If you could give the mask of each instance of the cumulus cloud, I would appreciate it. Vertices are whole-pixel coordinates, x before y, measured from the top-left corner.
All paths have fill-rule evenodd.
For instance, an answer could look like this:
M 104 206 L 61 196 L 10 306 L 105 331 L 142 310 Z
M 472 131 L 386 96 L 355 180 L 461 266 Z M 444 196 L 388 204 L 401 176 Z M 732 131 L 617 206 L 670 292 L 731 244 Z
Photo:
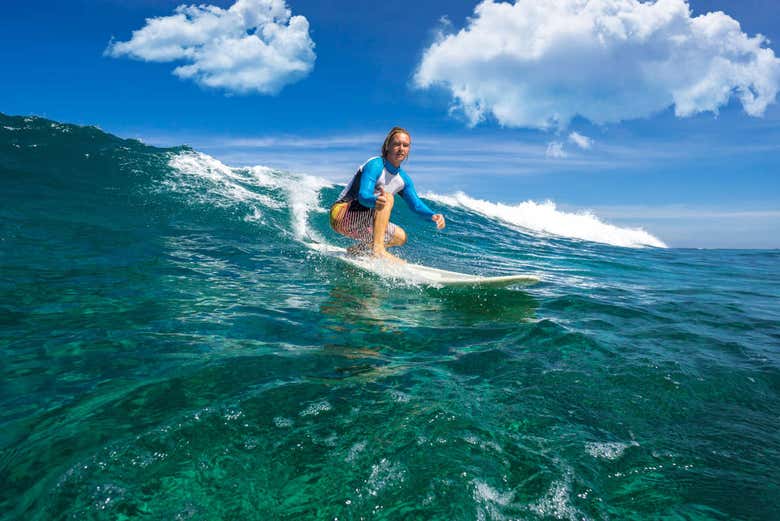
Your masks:
M 561 142 L 553 141 L 548 144 L 546 151 L 546 157 L 551 158 L 559 159 L 567 157 L 568 154 L 565 151 Z
M 173 15 L 148 19 L 145 26 L 133 32 L 130 41 L 111 41 L 105 52 L 107 56 L 118 57 L 126 56 L 135 59 L 156 62 L 180 61 L 185 63 L 172 70 L 180 78 L 193 80 L 203 86 L 223 89 L 229 92 L 275 94 L 285 86 L 304 78 L 312 70 L 315 59 L 314 44 L 309 35 L 309 23 L 304 16 L 292 16 L 284 0 L 238 0 L 228 9 L 207 5 L 182 5 L 176 8 Z
M 636 0 L 516 0 L 514 4 L 485 0 L 477 6 L 465 29 L 442 36 L 425 51 L 413 79 L 417 88 L 444 87 L 452 94 L 454 110 L 462 111 L 472 126 L 492 115 L 501 125 L 536 128 L 565 127 L 576 114 L 600 124 L 646 117 L 672 106 L 680 118 L 707 111 L 716 113 L 735 96 L 749 115 L 760 116 L 775 99 L 780 83 L 780 63 L 762 35 L 751 37 L 742 32 L 738 22 L 720 11 L 693 17 L 686 0 L 659 0 L 647 3 Z
M 591 138 L 578 133 L 579 132 L 574 131 L 569 134 L 569 140 L 575 144 L 580 148 L 586 150 L 591 148 L 593 142 Z

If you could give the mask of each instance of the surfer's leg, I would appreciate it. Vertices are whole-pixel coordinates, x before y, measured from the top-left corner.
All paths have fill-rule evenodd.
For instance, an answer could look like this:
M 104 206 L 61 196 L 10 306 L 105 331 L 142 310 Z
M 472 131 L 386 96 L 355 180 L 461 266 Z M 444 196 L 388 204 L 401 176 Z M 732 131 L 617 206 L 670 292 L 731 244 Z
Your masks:
M 404 245 L 407 240 L 406 232 L 399 226 L 391 222 L 387 226 L 385 234 L 385 248 L 400 246 Z M 347 252 L 352 255 L 360 256 L 363 255 L 368 255 L 373 253 L 372 248 L 373 238 L 371 241 L 359 240 L 354 244 L 347 248 Z
M 385 252 L 385 235 L 394 203 L 394 198 L 392 194 L 386 192 L 386 202 L 382 209 L 374 211 L 373 225 L 372 248 L 375 255 L 380 256 Z
M 333 230 L 341 235 L 357 240 L 354 244 L 346 249 L 348 253 L 356 256 L 372 254 L 373 226 L 373 209 L 368 209 L 353 203 L 343 202 L 334 204 L 330 212 L 330 224 Z
M 404 245 L 407 241 L 407 237 L 405 232 L 400 226 L 396 225 L 394 227 L 394 232 L 389 242 L 386 243 L 385 247 L 395 247 Z
M 345 229 L 344 223 L 348 210 L 349 204 L 344 202 L 340 203 L 335 203 L 331 208 L 329 216 L 329 222 L 332 229 L 336 232 L 342 235 L 348 236 L 348 233 Z
M 394 203 L 394 198 L 392 194 L 386 192 L 386 197 L 387 201 L 383 208 L 374 212 L 373 232 L 372 243 L 372 251 L 374 256 L 396 261 L 403 262 L 402 260 L 386 251 L 386 242 L 388 246 L 396 246 L 404 243 L 392 244 L 396 237 L 395 232 L 389 240 L 386 236 L 390 217 Z M 400 229 L 396 226 L 393 226 L 394 229 Z M 405 243 L 405 232 L 403 238 Z

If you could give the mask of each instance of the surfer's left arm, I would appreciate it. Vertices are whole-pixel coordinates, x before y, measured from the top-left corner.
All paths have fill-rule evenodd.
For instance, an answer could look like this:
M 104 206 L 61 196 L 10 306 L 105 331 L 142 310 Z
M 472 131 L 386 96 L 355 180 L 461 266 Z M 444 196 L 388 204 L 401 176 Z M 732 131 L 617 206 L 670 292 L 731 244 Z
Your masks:
M 423 217 L 432 220 L 436 225 L 438 229 L 443 229 L 446 224 L 443 215 L 434 213 L 420 198 L 417 193 L 413 183 L 406 173 L 402 172 L 402 177 L 404 181 L 404 189 L 399 193 L 408 205 L 414 212 Z
M 441 214 L 434 214 L 431 218 L 434 222 L 439 230 L 443 229 L 446 225 L 446 223 L 443 215 Z

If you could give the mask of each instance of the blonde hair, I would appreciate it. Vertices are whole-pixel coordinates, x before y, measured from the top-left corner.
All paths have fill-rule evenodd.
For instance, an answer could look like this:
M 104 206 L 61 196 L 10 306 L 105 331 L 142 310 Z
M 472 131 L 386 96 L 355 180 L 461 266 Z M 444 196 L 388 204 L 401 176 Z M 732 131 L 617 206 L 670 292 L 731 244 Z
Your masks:
M 381 154 L 382 158 L 386 158 L 388 151 L 389 146 L 392 139 L 396 134 L 402 133 L 407 135 L 410 139 L 411 144 L 411 137 L 409 132 L 405 129 L 401 127 L 396 126 L 391 129 L 387 135 L 382 146 L 381 150 Z

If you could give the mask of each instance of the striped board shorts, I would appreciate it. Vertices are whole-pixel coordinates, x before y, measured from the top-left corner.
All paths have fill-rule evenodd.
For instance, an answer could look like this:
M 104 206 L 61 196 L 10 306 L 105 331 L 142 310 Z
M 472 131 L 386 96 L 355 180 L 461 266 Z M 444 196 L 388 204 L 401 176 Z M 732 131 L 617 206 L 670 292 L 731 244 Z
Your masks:
M 357 240 L 364 243 L 369 243 L 373 241 L 373 225 L 375 209 L 363 207 L 357 200 L 349 202 L 337 202 L 331 207 L 330 214 L 330 224 L 334 231 L 340 234 Z M 389 243 L 396 231 L 396 224 L 389 222 L 385 234 L 385 243 Z

